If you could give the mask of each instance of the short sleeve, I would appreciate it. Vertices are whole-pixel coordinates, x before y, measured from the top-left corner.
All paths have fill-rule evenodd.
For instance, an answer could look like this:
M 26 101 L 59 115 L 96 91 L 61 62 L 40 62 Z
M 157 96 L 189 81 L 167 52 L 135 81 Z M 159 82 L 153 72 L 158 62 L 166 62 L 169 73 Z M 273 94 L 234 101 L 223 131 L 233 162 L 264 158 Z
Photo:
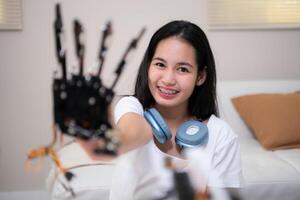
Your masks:
M 114 111 L 114 120 L 116 124 L 122 116 L 127 113 L 132 112 L 141 115 L 143 115 L 143 109 L 142 105 L 137 98 L 132 96 L 127 96 L 129 97 L 124 97 L 119 100 L 116 105 Z
M 209 177 L 210 186 L 219 187 L 241 187 L 242 185 L 242 170 L 241 165 L 240 146 L 239 141 L 237 136 L 236 136 L 222 145 L 222 146 L 216 148 L 216 151 L 212 161 L 212 166 L 210 178 Z M 225 130 L 228 131 L 232 131 L 230 130 Z

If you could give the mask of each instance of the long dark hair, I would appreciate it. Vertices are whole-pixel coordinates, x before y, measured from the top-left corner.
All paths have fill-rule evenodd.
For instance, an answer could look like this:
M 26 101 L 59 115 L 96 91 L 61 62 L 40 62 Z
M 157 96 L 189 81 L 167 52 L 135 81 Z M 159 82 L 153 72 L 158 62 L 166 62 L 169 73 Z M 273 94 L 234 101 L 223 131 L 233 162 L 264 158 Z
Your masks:
M 145 109 L 149 108 L 155 104 L 155 101 L 150 91 L 148 84 L 148 69 L 158 44 L 162 40 L 167 38 L 176 36 L 181 38 L 188 42 L 192 46 L 194 47 L 196 54 L 196 58 L 198 69 L 198 74 L 205 69 L 207 74 L 205 82 L 200 86 L 195 86 L 194 91 L 189 99 L 188 108 L 189 115 L 195 116 L 200 119 L 207 119 L 213 114 L 218 115 L 218 111 L 216 97 L 216 77 L 215 62 L 208 40 L 204 32 L 196 25 L 187 21 L 173 21 L 168 23 L 155 32 L 150 41 L 148 48 L 147 48 L 140 66 L 135 86 L 135 95 L 139 100 Z

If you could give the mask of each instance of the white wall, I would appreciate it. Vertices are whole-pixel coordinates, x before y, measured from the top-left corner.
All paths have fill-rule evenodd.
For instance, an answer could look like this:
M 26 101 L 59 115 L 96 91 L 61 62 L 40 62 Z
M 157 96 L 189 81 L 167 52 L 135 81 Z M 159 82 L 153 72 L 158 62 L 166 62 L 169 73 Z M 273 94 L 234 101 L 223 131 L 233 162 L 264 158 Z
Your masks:
M 49 199 L 49 196 L 47 192 L 43 190 L 32 190 L 28 191 L 23 191 L 5 192 L 0 192 L 0 199 L 3 200 L 21 200 L 19 199 L 26 200 L 45 200 Z
M 72 20 L 77 16 L 86 28 L 86 41 L 87 47 L 86 66 L 93 66 L 98 52 L 100 33 L 100 27 L 109 19 L 113 20 L 114 32 L 111 49 L 109 49 L 107 60 L 104 71 L 104 82 L 108 84 L 113 80 L 113 72 L 123 52 L 131 38 L 137 34 L 142 26 L 147 26 L 147 31 L 124 73 L 116 89 L 118 94 L 129 93 L 132 89 L 138 66 L 150 37 L 156 29 L 170 20 L 175 19 L 185 19 L 190 20 L 202 27 L 207 34 L 216 57 L 218 78 L 223 80 L 236 79 L 292 79 L 300 77 L 300 59 L 299 55 L 300 49 L 300 30 L 241 31 L 219 31 L 212 32 L 208 31 L 206 20 L 206 1 L 192 0 L 129 0 L 125 1 L 109 0 L 65 0 L 61 2 L 67 42 L 69 67 L 76 64 L 74 54 L 72 28 Z M 53 30 L 54 10 L 55 1 L 25 0 L 23 4 L 23 30 L 19 32 L 0 32 L 0 93 L 1 97 L 0 110 L 0 191 L 31 190 L 39 190 L 44 188 L 44 181 L 51 162 L 46 161 L 40 172 L 25 172 L 24 163 L 28 150 L 50 142 L 51 137 L 52 105 L 51 84 L 53 71 L 59 69 L 56 61 Z

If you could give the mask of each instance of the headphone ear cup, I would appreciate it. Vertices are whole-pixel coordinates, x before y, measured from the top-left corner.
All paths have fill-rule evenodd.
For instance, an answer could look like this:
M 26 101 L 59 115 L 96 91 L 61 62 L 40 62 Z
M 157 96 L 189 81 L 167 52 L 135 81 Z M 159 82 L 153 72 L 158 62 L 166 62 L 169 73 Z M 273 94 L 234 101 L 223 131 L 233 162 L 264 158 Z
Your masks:
M 208 130 L 207 126 L 199 121 L 193 120 L 189 120 L 191 121 L 184 122 L 177 130 L 176 137 L 175 135 L 175 140 L 176 144 L 180 146 L 181 148 L 188 147 L 196 147 L 203 144 L 206 144 L 208 140 Z
M 153 108 L 150 108 L 144 112 L 144 116 L 145 118 L 151 126 L 155 137 L 159 142 L 163 144 L 164 143 L 171 138 L 172 135 L 170 130 L 168 126 L 157 110 Z

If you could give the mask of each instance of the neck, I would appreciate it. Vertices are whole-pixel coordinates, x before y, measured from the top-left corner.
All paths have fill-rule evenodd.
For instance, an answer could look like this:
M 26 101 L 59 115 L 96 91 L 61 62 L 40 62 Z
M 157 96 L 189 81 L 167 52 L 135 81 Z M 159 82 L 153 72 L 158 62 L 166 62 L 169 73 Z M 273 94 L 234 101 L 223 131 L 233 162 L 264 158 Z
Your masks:
M 188 113 L 188 111 L 187 106 L 167 107 L 156 105 L 155 107 L 160 113 L 164 119 L 167 123 L 174 124 L 179 124 L 183 123 L 183 122 L 188 120 L 190 117 Z

